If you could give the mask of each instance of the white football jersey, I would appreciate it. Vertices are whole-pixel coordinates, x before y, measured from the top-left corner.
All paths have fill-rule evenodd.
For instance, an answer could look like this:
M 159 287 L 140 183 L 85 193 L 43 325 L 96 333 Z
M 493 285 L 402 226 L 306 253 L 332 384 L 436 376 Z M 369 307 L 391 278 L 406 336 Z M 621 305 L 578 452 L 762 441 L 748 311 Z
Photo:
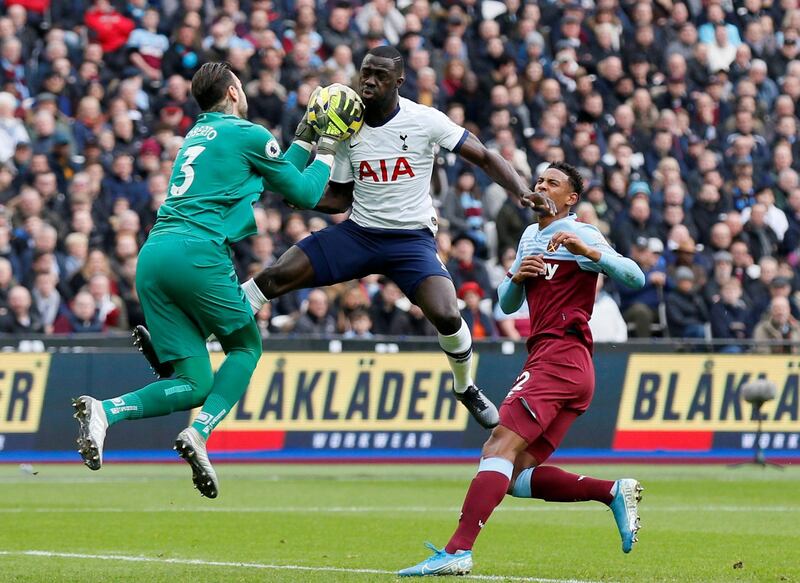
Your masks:
M 401 97 L 398 112 L 380 127 L 371 127 L 365 123 L 357 134 L 344 141 L 338 147 L 330 180 L 341 183 L 354 182 L 354 192 L 351 219 L 360 226 L 366 227 L 396 229 L 414 229 L 427 228 L 436 233 L 438 223 L 430 194 L 430 185 L 434 159 L 434 148 L 436 144 L 448 150 L 457 150 L 469 134 L 466 130 L 452 121 L 442 112 Z

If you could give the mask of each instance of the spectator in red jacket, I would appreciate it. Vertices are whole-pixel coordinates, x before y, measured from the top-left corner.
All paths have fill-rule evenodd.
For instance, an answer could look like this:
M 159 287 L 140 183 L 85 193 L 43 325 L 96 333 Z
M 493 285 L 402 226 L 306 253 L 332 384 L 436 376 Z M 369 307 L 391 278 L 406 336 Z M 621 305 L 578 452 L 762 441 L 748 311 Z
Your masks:
M 461 285 L 458 291 L 458 297 L 464 301 L 465 307 L 461 311 L 461 315 L 469 328 L 473 338 L 477 340 L 490 338 L 495 336 L 495 326 L 490 316 L 480 310 L 480 302 L 483 298 L 485 294 L 477 282 L 469 281 Z
M 126 17 L 114 8 L 108 0 L 95 0 L 93 7 L 86 12 L 85 22 L 95 40 L 99 43 L 103 50 L 106 62 L 114 68 L 119 70 L 125 64 L 125 56 L 121 50 L 127 42 L 129 36 L 135 27 L 134 21 Z M 113 56 L 119 51 L 118 57 Z

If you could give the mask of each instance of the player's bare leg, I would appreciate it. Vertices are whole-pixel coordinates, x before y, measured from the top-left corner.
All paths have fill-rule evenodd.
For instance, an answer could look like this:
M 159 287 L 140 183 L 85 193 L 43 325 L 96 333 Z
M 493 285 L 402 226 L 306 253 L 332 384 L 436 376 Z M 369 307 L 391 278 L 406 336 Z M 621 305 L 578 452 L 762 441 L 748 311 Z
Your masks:
M 309 287 L 314 284 L 315 276 L 314 270 L 310 260 L 306 253 L 296 246 L 292 246 L 271 266 L 264 269 L 252 279 L 244 283 L 242 287 L 255 312 L 261 309 L 264 303 L 289 292 Z M 259 292 L 261 296 L 251 292 Z
M 451 280 L 443 276 L 431 276 L 422 281 L 415 294 L 414 300 L 439 333 L 439 344 L 447 356 L 453 375 L 455 397 L 463 403 L 473 417 L 485 428 L 494 428 L 499 422 L 499 415 L 496 407 L 475 384 L 472 375 L 472 338 L 468 327 L 461 317 L 458 307 L 455 289 Z
M 614 481 L 602 480 L 567 472 L 557 467 L 540 465 L 532 455 L 524 451 L 518 455 L 514 465 L 514 474 L 507 494 L 520 498 L 534 498 L 552 502 L 567 502 L 598 501 L 608 506 L 612 511 L 622 542 L 622 550 L 626 553 L 630 552 L 634 543 L 638 542 L 637 536 L 640 526 L 638 507 L 643 489 L 637 480 L 630 478 L 625 478 Z
M 497 426 L 483 447 L 482 455 L 477 474 L 471 483 L 462 506 L 458 527 L 445 547 L 440 550 L 434 548 L 435 554 L 418 564 L 398 572 L 400 576 L 457 575 L 464 575 L 469 573 L 472 567 L 472 546 L 497 505 L 502 501 L 510 485 L 514 467 L 513 460 L 527 447 L 527 443 L 523 438 L 504 426 Z

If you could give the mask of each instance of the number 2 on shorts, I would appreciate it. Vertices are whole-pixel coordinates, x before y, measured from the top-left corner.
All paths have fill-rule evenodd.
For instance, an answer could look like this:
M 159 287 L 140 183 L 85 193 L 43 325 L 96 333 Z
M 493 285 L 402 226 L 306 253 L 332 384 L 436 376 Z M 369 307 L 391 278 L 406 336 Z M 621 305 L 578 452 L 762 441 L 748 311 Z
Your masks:
M 523 371 L 516 379 L 515 383 L 509 391 L 506 398 L 510 396 L 514 393 L 522 390 L 525 384 L 529 379 L 531 375 L 529 371 Z

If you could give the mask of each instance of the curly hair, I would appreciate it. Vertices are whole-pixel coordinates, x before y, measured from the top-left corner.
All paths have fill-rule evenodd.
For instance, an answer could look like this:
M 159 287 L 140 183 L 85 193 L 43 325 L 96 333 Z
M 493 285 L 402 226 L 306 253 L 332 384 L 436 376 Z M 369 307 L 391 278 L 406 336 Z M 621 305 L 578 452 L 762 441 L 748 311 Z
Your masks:
M 581 199 L 584 191 L 583 178 L 575 167 L 565 162 L 557 161 L 558 162 L 553 162 L 547 167 L 561 171 L 569 178 L 570 185 L 574 192 L 576 192 L 579 200 Z

